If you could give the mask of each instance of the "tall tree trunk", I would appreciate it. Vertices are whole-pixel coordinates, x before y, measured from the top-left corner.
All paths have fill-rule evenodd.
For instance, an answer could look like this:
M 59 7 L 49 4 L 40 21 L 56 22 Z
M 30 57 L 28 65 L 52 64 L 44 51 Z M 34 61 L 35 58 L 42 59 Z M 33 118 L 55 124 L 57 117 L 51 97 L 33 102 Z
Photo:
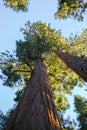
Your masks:
M 63 51 L 58 51 L 56 52 L 55 52 L 60 59 L 67 64 L 67 66 L 79 75 L 83 80 L 87 82 L 87 58 L 80 57 L 76 56 L 72 56 L 71 54 L 62 52 Z
M 10 120 L 6 129 L 7 130 L 61 130 L 61 128 L 59 120 L 58 121 L 58 116 L 54 103 L 51 91 L 50 90 L 50 86 L 47 73 L 46 67 L 42 60 L 39 60 L 35 62 L 35 66 L 30 78 L 29 83 L 24 92 L 24 93 L 21 98 L 18 105 L 15 110 Z

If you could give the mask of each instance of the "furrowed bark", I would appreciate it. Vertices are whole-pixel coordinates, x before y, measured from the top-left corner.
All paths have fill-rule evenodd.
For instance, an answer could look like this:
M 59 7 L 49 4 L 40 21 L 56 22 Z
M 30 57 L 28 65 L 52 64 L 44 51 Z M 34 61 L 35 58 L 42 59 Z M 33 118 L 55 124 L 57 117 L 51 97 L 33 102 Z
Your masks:
M 24 92 L 24 93 L 21 98 L 18 105 L 15 110 L 10 120 L 6 129 L 7 130 L 61 130 L 60 122 L 59 121 L 58 116 L 54 103 L 52 94 L 50 90 L 50 86 L 47 73 L 46 67 L 42 60 L 39 60 L 35 62 L 35 66 L 30 78 L 29 83 Z
M 71 54 L 62 52 L 63 51 L 56 51 L 55 54 L 65 63 L 66 63 L 67 66 L 71 69 L 78 75 L 80 76 L 78 77 L 80 77 L 85 81 L 87 82 L 87 58 L 80 57 L 76 56 L 72 56 Z

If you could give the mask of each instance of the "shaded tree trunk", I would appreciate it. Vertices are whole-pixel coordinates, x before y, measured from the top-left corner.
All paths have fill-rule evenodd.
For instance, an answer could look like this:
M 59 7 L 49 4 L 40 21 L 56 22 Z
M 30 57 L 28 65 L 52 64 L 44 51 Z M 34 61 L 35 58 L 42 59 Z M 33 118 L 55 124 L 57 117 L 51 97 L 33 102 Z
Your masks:
M 67 66 L 79 75 L 83 80 L 87 82 L 87 58 L 80 57 L 76 56 L 72 56 L 71 54 L 62 52 L 63 51 L 59 51 L 55 52 L 58 57 L 64 62 L 65 62 Z
M 54 103 L 51 91 L 50 90 L 50 86 L 47 73 L 46 67 L 42 60 L 39 60 L 35 62 L 35 66 L 30 78 L 28 86 L 26 87 L 24 92 L 18 104 L 18 105 L 15 110 L 7 126 L 6 130 L 61 130 L 60 121 L 59 123 L 58 116 Z

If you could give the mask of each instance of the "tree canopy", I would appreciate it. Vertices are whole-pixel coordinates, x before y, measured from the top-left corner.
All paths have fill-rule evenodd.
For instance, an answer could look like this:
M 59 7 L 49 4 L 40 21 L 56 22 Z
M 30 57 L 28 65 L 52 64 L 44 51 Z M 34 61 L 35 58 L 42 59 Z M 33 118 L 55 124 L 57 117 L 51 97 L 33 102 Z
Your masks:
M 55 12 L 55 17 L 60 19 L 64 18 L 62 19 L 65 19 L 69 17 L 73 18 L 79 21 L 82 21 L 85 13 L 86 13 L 87 3 L 87 1 L 85 0 L 58 0 L 58 9 L 56 13 Z
M 3 0 L 6 7 L 10 7 L 14 9 L 16 11 L 20 11 L 18 10 L 25 11 L 27 10 L 27 8 L 29 0 L 20 0 L 22 1 L 18 0 Z
M 58 7 L 57 11 L 54 16 L 55 16 L 56 19 L 65 19 L 69 17 L 73 18 L 79 21 L 82 21 L 85 13 L 86 13 L 87 5 L 87 1 L 85 0 L 58 0 L 58 5 L 57 9 Z M 6 7 L 10 7 L 17 11 L 21 11 L 19 10 L 24 11 L 26 11 L 28 9 L 28 5 L 30 1 L 28 0 L 20 0 L 22 1 L 18 0 L 4 0 L 4 3 Z

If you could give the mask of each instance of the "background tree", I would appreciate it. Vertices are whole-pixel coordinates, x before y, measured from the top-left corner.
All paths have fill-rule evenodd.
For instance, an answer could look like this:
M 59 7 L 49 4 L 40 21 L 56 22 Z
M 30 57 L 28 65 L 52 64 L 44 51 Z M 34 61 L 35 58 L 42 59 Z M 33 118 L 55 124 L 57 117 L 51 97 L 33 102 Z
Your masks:
M 86 130 L 87 126 L 87 99 L 83 97 L 79 96 L 81 95 L 76 95 L 74 98 L 75 111 L 77 114 L 77 118 L 79 125 L 78 126 L 78 130 Z
M 13 111 L 13 110 L 15 107 L 13 109 L 9 110 L 8 111 L 5 115 L 4 115 L 2 111 L 0 111 L 0 130 L 5 130 L 5 129 L 7 125 L 11 115 L 12 115 Z
M 0 112 L 0 129 L 2 130 L 6 127 L 5 124 L 5 117 L 1 111 Z

